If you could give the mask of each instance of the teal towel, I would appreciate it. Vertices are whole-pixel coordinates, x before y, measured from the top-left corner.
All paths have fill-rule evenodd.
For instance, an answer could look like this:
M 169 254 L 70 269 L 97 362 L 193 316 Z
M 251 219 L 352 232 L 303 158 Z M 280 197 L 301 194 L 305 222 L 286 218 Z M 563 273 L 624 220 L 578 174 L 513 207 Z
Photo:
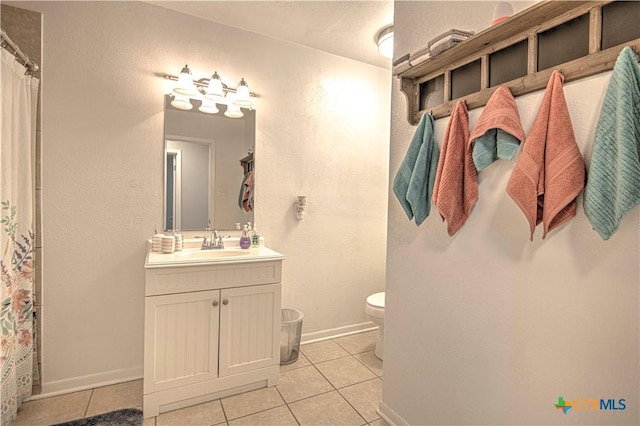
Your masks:
M 425 113 L 421 118 L 404 159 L 394 179 L 393 190 L 402 207 L 410 220 L 415 217 L 415 221 L 418 226 L 429 216 L 431 208 L 431 201 L 440 151 L 434 141 L 434 118 L 429 114 Z
M 498 159 L 512 160 L 521 143 L 519 139 L 505 131 L 499 128 L 494 128 L 489 130 L 482 136 L 475 140 L 475 142 L 472 153 L 472 157 L 477 170 L 482 170 L 490 165 Z
M 605 97 L 597 126 L 587 184 L 584 191 L 584 206 L 585 212 L 593 227 L 605 241 L 617 231 L 620 222 L 627 213 L 640 203 L 640 70 L 637 57 L 630 47 L 625 47 L 619 55 L 614 67 Z

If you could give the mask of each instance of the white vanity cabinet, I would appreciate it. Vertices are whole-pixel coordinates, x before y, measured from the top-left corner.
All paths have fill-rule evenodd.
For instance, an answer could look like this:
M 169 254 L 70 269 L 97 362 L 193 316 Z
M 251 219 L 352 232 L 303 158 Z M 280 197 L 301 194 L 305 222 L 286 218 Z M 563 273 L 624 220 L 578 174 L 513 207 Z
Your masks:
M 163 412 L 258 388 L 277 384 L 279 373 L 279 351 L 282 257 L 257 256 L 252 257 L 214 262 L 152 264 L 147 256 L 145 294 L 144 378 L 144 418 L 153 417 Z M 262 248 L 257 253 L 266 253 Z

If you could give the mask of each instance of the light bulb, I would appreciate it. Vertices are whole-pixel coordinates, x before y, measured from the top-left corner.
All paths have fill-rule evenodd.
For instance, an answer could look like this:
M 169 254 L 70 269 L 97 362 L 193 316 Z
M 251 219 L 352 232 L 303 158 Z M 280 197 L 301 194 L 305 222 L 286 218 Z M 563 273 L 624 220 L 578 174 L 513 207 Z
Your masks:
M 250 108 L 252 105 L 250 98 L 250 93 L 248 85 L 246 81 L 242 78 L 238 85 L 233 103 L 240 107 Z
M 217 107 L 215 102 L 211 100 L 207 99 L 203 99 L 200 108 L 199 106 L 199 111 L 209 114 L 215 114 L 219 112 L 219 110 Z
M 194 107 L 193 106 L 187 96 L 179 95 L 175 95 L 173 100 L 171 102 L 171 106 L 172 106 L 177 109 L 184 110 L 190 110 Z
M 226 116 L 230 118 L 240 118 L 244 115 L 241 111 L 239 106 L 234 103 L 235 97 L 233 93 L 229 92 L 226 97 L 227 101 L 227 109 L 224 114 Z
M 191 72 L 187 65 L 185 65 L 178 77 L 178 81 L 176 85 L 172 91 L 177 94 L 191 97 L 196 96 L 199 94 L 195 86 Z
M 205 93 L 205 98 L 209 99 L 216 102 L 224 102 L 224 96 L 223 84 L 220 77 L 216 70 L 209 81 L 207 89 Z

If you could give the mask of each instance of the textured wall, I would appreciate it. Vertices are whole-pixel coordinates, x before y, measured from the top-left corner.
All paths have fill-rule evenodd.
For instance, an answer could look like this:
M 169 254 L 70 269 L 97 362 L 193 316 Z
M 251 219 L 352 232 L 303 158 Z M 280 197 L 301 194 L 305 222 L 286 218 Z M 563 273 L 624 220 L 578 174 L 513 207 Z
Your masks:
M 455 424 L 638 424 L 638 358 L 639 208 L 635 209 L 624 221 L 616 235 L 604 243 L 586 220 L 580 196 L 577 217 L 542 240 L 540 226 L 530 243 L 527 221 L 505 190 L 514 162 L 500 161 L 479 173 L 479 200 L 465 226 L 451 239 L 435 209 L 420 228 L 409 222 L 396 199 L 390 195 L 388 233 L 385 367 L 383 405 L 410 424 L 436 425 Z M 481 29 L 490 21 L 494 2 L 395 2 L 396 53 L 415 49 L 448 28 Z M 579 147 L 588 163 L 598 115 L 610 73 L 606 73 L 565 85 L 565 93 Z M 399 166 L 415 128 L 406 123 L 406 103 L 395 79 L 392 94 L 392 135 L 390 159 L 390 182 Z M 561 395 L 568 400 L 578 398 L 627 398 L 626 411 L 569 412 L 566 416 L 552 406 Z M 530 129 L 542 97 L 542 92 L 517 98 L 524 131 Z M 436 121 L 436 142 L 441 145 L 448 118 Z M 475 126 L 480 109 L 470 111 L 470 127 Z
M 142 368 L 144 242 L 162 222 L 163 136 L 164 95 L 168 86 L 158 73 L 177 73 L 184 64 L 204 74 L 216 69 L 230 85 L 244 77 L 258 94 L 256 134 L 257 175 L 256 220 L 270 247 L 285 254 L 282 304 L 305 311 L 305 334 L 367 322 L 363 307 L 366 295 L 384 289 L 390 82 L 389 71 L 292 44 L 196 19 L 139 2 L 14 2 L 18 6 L 44 14 L 44 57 L 47 73 L 43 86 L 43 186 L 44 240 L 44 293 L 43 392 L 47 393 L 141 376 Z M 298 194 L 308 195 L 309 213 L 303 223 L 295 220 L 292 205 Z

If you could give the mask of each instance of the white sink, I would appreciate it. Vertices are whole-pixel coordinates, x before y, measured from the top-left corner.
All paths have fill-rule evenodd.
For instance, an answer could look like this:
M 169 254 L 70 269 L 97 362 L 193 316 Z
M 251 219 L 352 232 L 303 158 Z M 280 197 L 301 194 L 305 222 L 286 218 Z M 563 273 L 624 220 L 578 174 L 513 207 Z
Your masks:
M 247 250 L 239 249 L 213 249 L 211 250 L 188 250 L 177 252 L 175 253 L 176 257 L 187 259 L 213 259 L 230 257 L 243 256 L 249 255 L 251 253 Z
M 222 249 L 202 250 L 198 248 L 191 247 L 184 250 L 168 254 L 159 253 L 148 251 L 145 266 L 148 268 L 160 268 L 181 265 L 217 264 L 222 263 L 249 262 L 284 259 L 284 255 L 262 246 L 256 248 L 246 249 L 242 249 L 232 244 L 229 248 Z

